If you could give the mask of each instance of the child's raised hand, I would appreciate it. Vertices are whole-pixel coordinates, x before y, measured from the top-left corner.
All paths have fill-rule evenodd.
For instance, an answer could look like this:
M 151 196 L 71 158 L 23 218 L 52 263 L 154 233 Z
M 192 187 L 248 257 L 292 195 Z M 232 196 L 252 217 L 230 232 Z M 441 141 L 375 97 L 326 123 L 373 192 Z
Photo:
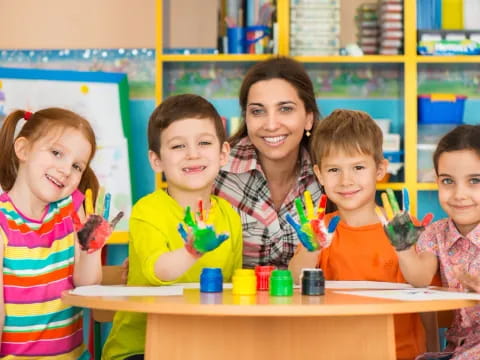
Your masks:
M 109 193 L 105 194 L 103 201 L 103 216 L 96 213 L 93 207 L 92 194 L 91 189 L 87 189 L 85 196 L 85 209 L 87 220 L 83 225 L 75 212 L 74 219 L 75 229 L 77 232 L 78 239 L 80 246 L 80 248 L 90 254 L 100 249 L 104 246 L 107 239 L 111 234 L 117 224 L 123 216 L 124 212 L 119 212 L 109 224 L 108 220 L 110 208 L 111 195 Z M 100 211 L 99 201 L 97 201 L 97 212 Z M 105 192 L 101 189 L 99 193 L 99 198 Z
M 187 226 L 191 229 L 190 233 L 187 232 L 181 223 L 178 226 L 178 231 L 185 242 L 185 247 L 188 252 L 196 257 L 200 257 L 205 253 L 214 250 L 230 237 L 229 235 L 224 233 L 217 235 L 212 225 L 206 225 L 207 215 L 203 208 L 203 204 L 201 200 L 199 202 L 199 221 L 197 221 L 191 211 L 188 205 L 185 210 L 184 221 Z
M 455 275 L 455 276 L 465 289 L 475 292 L 480 293 L 480 277 L 476 276 L 474 276 L 466 271 L 460 266 L 456 266 L 452 268 Z
M 305 215 L 302 202 L 300 198 L 295 199 L 295 204 L 300 221 L 300 223 L 297 223 L 290 214 L 285 215 L 288 222 L 294 229 L 302 245 L 309 251 L 315 251 L 321 248 L 328 247 L 331 241 L 332 235 L 336 228 L 341 217 L 337 216 L 332 218 L 327 228 L 324 223 L 324 219 L 327 199 L 326 195 L 322 195 L 319 204 L 317 211 L 315 213 L 310 193 L 305 191 L 304 196 L 307 215 Z
M 433 214 L 427 213 L 419 225 L 418 220 L 409 214 L 409 196 L 408 189 L 402 189 L 403 205 L 402 204 L 403 210 L 400 209 L 392 189 L 387 189 L 381 196 L 382 201 L 387 217 L 384 216 L 380 208 L 376 207 L 375 211 L 383 225 L 385 232 L 391 243 L 397 251 L 402 251 L 407 249 L 416 243 L 421 233 L 425 228 L 433 219 Z

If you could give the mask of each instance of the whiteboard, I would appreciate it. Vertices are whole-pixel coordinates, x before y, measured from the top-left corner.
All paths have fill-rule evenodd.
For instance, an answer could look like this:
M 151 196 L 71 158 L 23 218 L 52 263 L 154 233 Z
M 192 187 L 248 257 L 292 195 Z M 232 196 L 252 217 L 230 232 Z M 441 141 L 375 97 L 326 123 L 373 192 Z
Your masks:
M 127 230 L 132 202 L 132 189 L 129 154 L 129 145 L 130 123 L 128 113 L 128 86 L 126 74 L 116 73 L 90 72 L 0 68 L 0 90 L 3 94 L 3 110 L 7 114 L 16 109 L 28 110 L 34 112 L 45 107 L 62 107 L 75 112 L 86 118 L 91 124 L 95 132 L 97 141 L 97 149 L 92 165 L 101 185 L 112 194 L 111 210 L 112 217 L 119 211 L 124 211 L 125 215 L 115 230 Z

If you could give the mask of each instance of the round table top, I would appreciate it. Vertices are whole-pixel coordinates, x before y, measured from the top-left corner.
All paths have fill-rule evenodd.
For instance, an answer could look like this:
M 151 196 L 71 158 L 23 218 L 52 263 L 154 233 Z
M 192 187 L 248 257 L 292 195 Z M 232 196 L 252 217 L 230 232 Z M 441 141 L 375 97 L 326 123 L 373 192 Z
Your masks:
M 184 289 L 183 295 L 177 296 L 104 296 L 100 297 L 75 295 L 66 290 L 62 295 L 62 300 L 67 304 L 82 307 L 107 310 L 179 315 L 234 316 L 275 316 L 279 317 L 292 316 L 341 316 L 409 313 L 449 310 L 478 305 L 480 301 L 463 299 L 453 300 L 403 301 L 344 294 L 339 293 L 333 289 L 325 289 L 325 296 L 304 296 L 296 288 L 292 297 L 277 297 L 269 296 L 268 291 L 259 291 L 255 296 L 233 295 L 230 289 L 225 290 L 221 293 L 202 293 L 197 289 Z

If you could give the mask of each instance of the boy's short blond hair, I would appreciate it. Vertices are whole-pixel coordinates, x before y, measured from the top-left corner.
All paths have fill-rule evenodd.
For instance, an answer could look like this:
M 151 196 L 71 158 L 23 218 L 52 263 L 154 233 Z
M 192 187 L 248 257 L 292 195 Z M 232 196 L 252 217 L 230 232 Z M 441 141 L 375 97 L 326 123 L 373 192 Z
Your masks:
M 322 159 L 336 151 L 343 151 L 347 154 L 355 155 L 359 153 L 373 156 L 377 165 L 384 159 L 382 147 L 383 141 L 382 131 L 373 119 L 366 112 L 351 110 L 339 109 L 334 111 L 320 122 L 315 129 L 310 144 L 310 152 L 313 163 L 320 167 Z

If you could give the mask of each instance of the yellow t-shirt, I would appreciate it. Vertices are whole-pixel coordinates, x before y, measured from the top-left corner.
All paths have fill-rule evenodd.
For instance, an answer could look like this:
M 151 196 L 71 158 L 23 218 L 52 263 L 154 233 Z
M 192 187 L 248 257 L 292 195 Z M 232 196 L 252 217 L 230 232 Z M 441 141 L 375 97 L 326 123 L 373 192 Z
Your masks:
M 184 209 L 162 189 L 146 196 L 138 201 L 133 208 L 130 222 L 129 245 L 129 264 L 128 285 L 163 285 L 178 282 L 199 282 L 201 270 L 205 267 L 217 267 L 222 269 L 223 277 L 225 282 L 231 281 L 234 270 L 242 267 L 242 229 L 240 217 L 227 200 L 211 195 L 211 208 L 209 216 L 217 234 L 222 233 L 229 233 L 230 237 L 216 249 L 203 255 L 191 268 L 175 281 L 165 282 L 156 277 L 154 270 L 154 264 L 161 254 L 184 247 L 184 242 L 177 230 L 177 226 L 183 220 Z M 112 329 L 103 349 L 102 359 L 114 360 L 123 359 L 132 355 L 144 353 L 146 321 L 146 315 L 141 313 L 117 312 L 114 318 Z

